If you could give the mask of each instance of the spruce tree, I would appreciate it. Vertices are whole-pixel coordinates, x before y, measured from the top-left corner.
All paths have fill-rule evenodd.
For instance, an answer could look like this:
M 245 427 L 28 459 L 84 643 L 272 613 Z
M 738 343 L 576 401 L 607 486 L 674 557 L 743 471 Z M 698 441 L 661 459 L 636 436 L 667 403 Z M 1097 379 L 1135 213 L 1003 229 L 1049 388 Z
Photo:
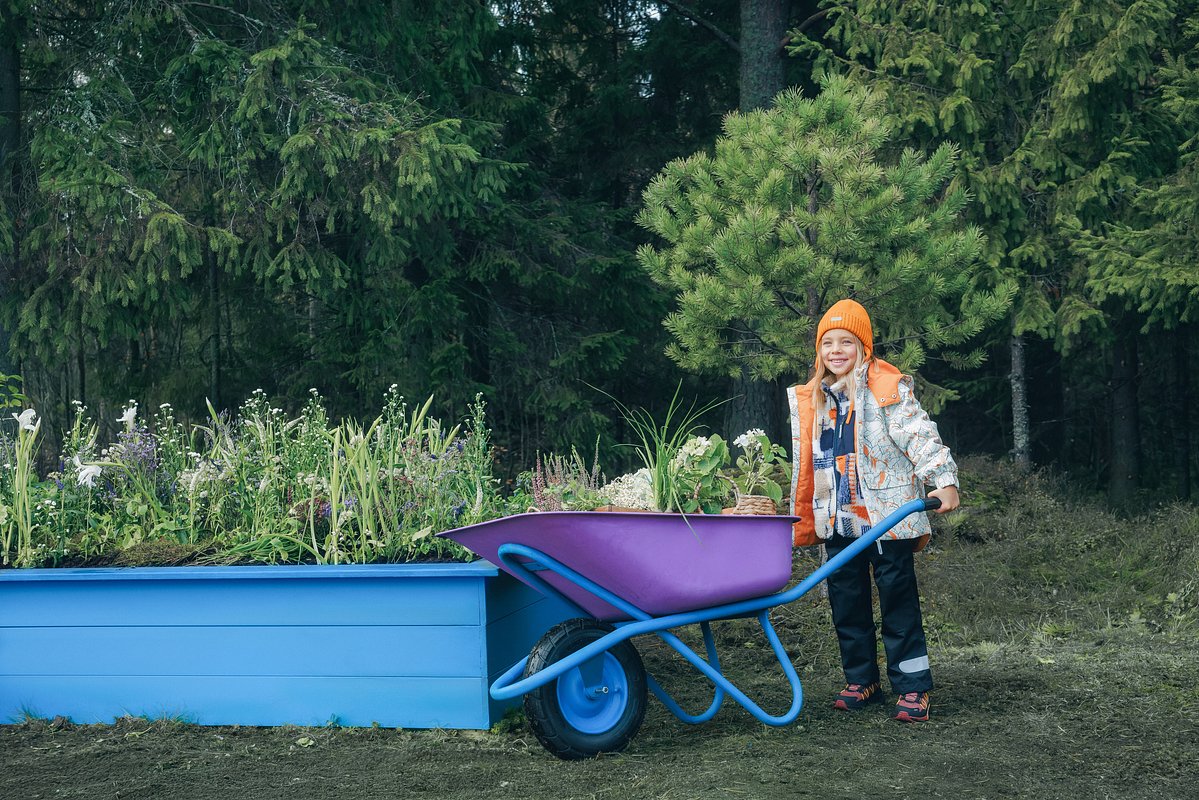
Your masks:
M 0 215 L 0 256 L 9 257 L 23 233 L 25 254 L 0 305 L 0 318 L 22 327 L 15 343 L 40 411 L 82 396 L 97 411 L 135 396 L 147 408 L 168 400 L 186 412 L 204 413 L 204 396 L 227 405 L 260 386 L 285 406 L 318 387 L 336 415 L 371 413 L 391 382 L 409 398 L 435 394 L 437 414 L 453 416 L 482 390 L 507 467 L 515 473 L 538 451 L 590 441 L 613 426 L 587 383 L 649 407 L 668 404 L 677 379 L 663 354 L 665 293 L 645 278 L 632 253 L 644 235 L 631 220 L 643 185 L 662 163 L 714 138 L 721 112 L 736 103 L 736 65 L 707 34 L 642 0 L 624 3 L 274 0 L 172 4 L 95 3 L 78 15 L 26 0 L 0 0 L 0 7 L 31 11 L 20 46 L 26 144 L 18 226 Z
M 102 398 L 140 397 L 146 405 L 162 399 L 202 406 L 205 395 L 234 402 L 257 384 L 298 398 L 311 385 L 337 396 L 339 410 L 358 409 L 398 378 L 424 393 L 429 373 L 456 359 L 455 335 L 442 326 L 435 337 L 421 319 L 451 320 L 455 310 L 416 290 L 421 277 L 453 259 L 453 222 L 477 216 L 501 195 L 510 167 L 486 158 L 458 120 L 433 113 L 375 67 L 328 43 L 308 21 L 294 17 L 284 3 L 260 2 L 237 8 L 212 4 L 106 4 L 93 13 L 55 19 L 32 16 L 22 49 L 30 85 L 48 96 L 25 104 L 29 151 L 18 216 L 24 227 L 22 257 L 10 277 L 2 308 L 46 413 L 93 389 Z M 239 373 L 231 392 L 223 388 L 222 364 Z M 65 383 L 55 374 L 68 359 L 79 367 Z
M 1125 320 L 1126 306 L 1106 301 L 1092 290 L 1093 267 L 1074 250 L 1078 228 L 1099 229 L 1120 217 L 1131 190 L 1172 162 L 1177 130 L 1155 98 L 1155 75 L 1164 55 L 1176 49 L 1181 20 L 1194 14 L 1193 4 L 1154 0 L 978 2 L 934 5 L 887 0 L 829 0 L 826 27 L 793 35 L 793 53 L 815 59 L 818 68 L 845 74 L 883 90 L 903 141 L 919 147 L 947 138 L 962 145 L 962 182 L 975 198 L 967 217 L 987 234 L 986 261 L 996 280 L 1015 280 L 1020 288 L 1002 338 L 1010 339 L 1015 455 L 1027 461 L 1029 419 L 1021 403 L 1027 378 L 1019 370 L 1025 336 L 1044 337 L 1065 353 L 1081 342 L 1104 345 L 1093 352 L 1120 352 L 1135 344 L 1136 319 Z M 1136 456 L 1135 425 L 1114 431 L 1109 457 Z M 1135 393 L 1135 381 L 1108 380 L 1114 390 Z M 1096 438 L 1087 430 L 1073 438 L 1086 448 Z M 1126 497 L 1136 475 L 1113 495 Z M 1131 473 L 1123 468 L 1109 471 L 1113 478 Z M 1120 404 L 1135 409 L 1136 402 L 1126 397 Z
M 1161 157 L 1161 175 L 1131 186 L 1116 218 L 1101 226 L 1083 227 L 1078 219 L 1066 223 L 1074 234 L 1072 252 L 1088 264 L 1086 289 L 1097 302 L 1121 305 L 1133 311 L 1157 340 L 1154 349 L 1154 395 L 1165 397 L 1163 410 L 1167 428 L 1164 466 L 1174 473 L 1178 496 L 1190 498 L 1194 464 L 1191 362 L 1199 319 L 1199 267 L 1196 262 L 1199 243 L 1199 89 L 1199 9 L 1193 2 L 1181 27 L 1182 37 L 1176 53 L 1167 53 L 1153 78 L 1157 88 L 1147 102 L 1157 106 L 1167 122 L 1157 133 L 1164 144 L 1175 143 L 1177 158 Z
M 1161 157 L 1162 175 L 1137 183 L 1120 215 L 1106 225 L 1087 228 L 1067 224 L 1078 236 L 1073 249 L 1089 261 L 1087 286 L 1098 303 L 1114 297 L 1136 309 L 1150 328 L 1171 330 L 1182 324 L 1199 322 L 1199 267 L 1195 264 L 1199 247 L 1199 125 L 1199 15 L 1185 19 L 1183 49 L 1176 53 L 1168 53 L 1153 77 L 1158 89 L 1151 101 L 1168 122 L 1159 130 L 1176 149 L 1177 158 Z M 1199 14 L 1199 6 L 1192 6 L 1192 12 Z

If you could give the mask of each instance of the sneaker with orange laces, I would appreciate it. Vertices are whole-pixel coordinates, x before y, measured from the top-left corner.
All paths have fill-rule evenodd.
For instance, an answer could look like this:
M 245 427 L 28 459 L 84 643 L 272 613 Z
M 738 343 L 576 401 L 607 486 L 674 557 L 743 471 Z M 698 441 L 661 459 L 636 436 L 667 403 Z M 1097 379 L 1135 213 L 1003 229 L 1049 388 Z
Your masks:
M 908 722 L 928 722 L 930 701 L 928 692 L 909 692 L 901 695 L 896 705 L 895 712 L 893 718 L 899 721 Z
M 882 699 L 879 682 L 875 682 L 867 685 L 854 683 L 846 685 L 835 698 L 834 708 L 848 711 L 859 710 L 868 704 Z

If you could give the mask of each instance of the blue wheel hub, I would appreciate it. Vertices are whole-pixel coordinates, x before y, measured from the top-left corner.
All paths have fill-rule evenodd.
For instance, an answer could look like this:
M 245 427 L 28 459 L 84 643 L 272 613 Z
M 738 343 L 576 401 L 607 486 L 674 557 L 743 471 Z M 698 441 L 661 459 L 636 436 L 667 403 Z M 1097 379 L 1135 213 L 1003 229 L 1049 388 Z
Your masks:
M 558 678 L 556 691 L 559 708 L 565 721 L 578 731 L 588 734 L 601 734 L 613 728 L 621 720 L 629 701 L 627 677 L 617 658 L 606 652 L 588 663 L 566 672 Z

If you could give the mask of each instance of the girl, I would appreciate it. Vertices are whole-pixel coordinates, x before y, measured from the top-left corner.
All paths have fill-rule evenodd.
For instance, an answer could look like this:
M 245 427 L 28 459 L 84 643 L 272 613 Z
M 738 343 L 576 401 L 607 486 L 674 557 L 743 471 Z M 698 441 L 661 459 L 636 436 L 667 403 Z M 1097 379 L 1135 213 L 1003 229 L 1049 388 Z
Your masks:
M 847 299 L 835 303 L 818 323 L 815 375 L 808 383 L 788 389 L 793 435 L 792 513 L 802 520 L 795 525 L 795 545 L 824 544 L 830 559 L 898 506 L 923 495 L 926 484 L 936 487 L 928 496 L 941 499 L 940 514 L 959 507 L 956 465 L 935 426 L 912 393 L 912 379 L 873 355 L 873 335 L 870 317 L 860 303 Z M 931 530 L 926 514 L 908 516 L 883 537 L 828 578 L 828 592 L 846 683 L 833 705 L 840 710 L 856 710 L 881 698 L 871 594 L 871 570 L 879 595 L 888 680 L 899 697 L 893 717 L 906 722 L 927 721 L 932 683 L 912 555 L 926 543 Z

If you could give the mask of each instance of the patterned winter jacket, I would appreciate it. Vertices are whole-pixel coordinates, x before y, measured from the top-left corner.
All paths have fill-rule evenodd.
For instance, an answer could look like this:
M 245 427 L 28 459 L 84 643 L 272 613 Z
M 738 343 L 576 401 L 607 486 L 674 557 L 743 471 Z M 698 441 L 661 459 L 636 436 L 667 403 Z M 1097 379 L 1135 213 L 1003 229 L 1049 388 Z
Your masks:
M 858 475 L 863 499 L 872 525 L 913 499 L 925 496 L 925 484 L 940 488 L 957 484 L 957 468 L 948 448 L 940 440 L 938 429 L 912 393 L 912 379 L 887 362 L 876 358 L 859 367 L 854 408 L 858 410 L 854 428 Z M 833 535 L 826 506 L 829 498 L 814 498 L 813 461 L 813 414 L 811 394 L 818 389 L 815 380 L 788 388 L 793 439 L 792 515 L 802 518 L 794 525 L 794 545 L 812 545 Z M 927 536 L 931 530 L 926 514 L 915 514 L 904 519 L 885 536 L 894 540 Z

